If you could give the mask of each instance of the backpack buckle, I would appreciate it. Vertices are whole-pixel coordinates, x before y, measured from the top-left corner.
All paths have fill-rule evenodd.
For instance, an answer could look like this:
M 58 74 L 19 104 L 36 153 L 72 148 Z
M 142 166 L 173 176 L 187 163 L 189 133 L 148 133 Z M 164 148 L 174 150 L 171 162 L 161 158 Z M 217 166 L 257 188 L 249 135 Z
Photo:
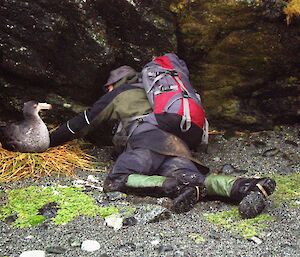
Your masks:
M 189 94 L 187 93 L 189 92 L 184 91 L 180 92 L 182 93 L 182 97 L 185 98 L 190 98 Z
M 175 85 L 161 85 L 157 88 L 159 88 L 160 92 L 164 92 L 177 91 L 178 89 L 179 88 Z
M 166 70 L 165 73 L 169 75 L 174 77 L 177 76 L 178 76 L 178 72 L 175 70 Z
M 141 117 L 136 120 L 138 124 L 140 124 L 144 122 L 143 118 Z

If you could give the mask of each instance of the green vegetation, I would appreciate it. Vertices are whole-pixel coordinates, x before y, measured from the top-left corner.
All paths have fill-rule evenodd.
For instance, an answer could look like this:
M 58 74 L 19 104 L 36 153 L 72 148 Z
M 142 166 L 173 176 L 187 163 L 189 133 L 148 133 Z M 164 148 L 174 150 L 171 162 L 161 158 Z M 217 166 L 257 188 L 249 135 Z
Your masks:
M 201 234 L 195 233 L 190 233 L 188 237 L 193 240 L 196 244 L 198 244 L 202 243 L 206 241 L 205 238 L 200 235 Z
M 81 215 L 91 216 L 94 217 L 97 215 L 104 217 L 108 216 L 114 213 L 118 213 L 118 209 L 115 207 L 100 207 L 95 204 L 95 200 L 90 196 L 83 193 L 81 189 L 72 187 L 44 187 L 30 186 L 30 187 L 19 189 L 15 189 L 8 192 L 8 200 L 6 205 L 0 208 L 0 221 L 11 215 L 15 214 L 19 215 L 13 226 L 21 228 L 34 226 L 39 224 L 45 220 L 45 217 L 39 214 L 39 209 L 43 207 L 46 203 L 56 202 L 59 208 L 56 215 L 52 220 L 55 224 L 64 224 Z
M 268 223 L 274 220 L 274 218 L 268 214 L 262 214 L 254 218 L 250 219 L 241 219 L 236 206 L 230 210 L 216 213 L 210 213 L 204 214 L 205 218 L 210 222 L 218 226 L 220 226 L 233 232 L 241 235 L 245 238 L 250 238 L 258 235 L 267 227 Z M 283 203 L 287 204 L 291 207 L 299 207 L 300 199 L 300 173 L 296 173 L 289 175 L 273 175 L 272 177 L 276 180 L 277 186 L 274 194 L 270 197 L 278 207 Z
M 274 193 L 271 197 L 274 201 L 277 206 L 281 205 L 284 202 L 288 204 L 289 206 L 294 207 L 299 207 L 300 203 L 300 173 L 294 173 L 296 174 L 284 175 L 275 175 L 271 176 L 276 180 L 277 185 L 276 189 Z
M 230 210 L 211 214 L 204 214 L 205 218 L 210 222 L 218 226 L 221 226 L 235 233 L 240 234 L 245 238 L 250 238 L 259 235 L 267 225 L 267 222 L 274 220 L 269 214 L 263 214 L 251 219 L 242 219 L 239 214 L 236 206 Z

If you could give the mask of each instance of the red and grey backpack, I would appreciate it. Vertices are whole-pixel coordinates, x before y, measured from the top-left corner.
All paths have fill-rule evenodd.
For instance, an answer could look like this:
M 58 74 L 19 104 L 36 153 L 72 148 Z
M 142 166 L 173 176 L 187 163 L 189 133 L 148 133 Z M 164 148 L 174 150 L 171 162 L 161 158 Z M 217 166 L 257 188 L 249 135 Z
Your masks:
M 158 125 L 164 129 L 181 137 L 185 134 L 189 135 L 193 135 L 196 133 L 188 133 L 193 131 L 195 132 L 200 130 L 201 128 L 202 134 L 201 142 L 207 144 L 208 142 L 208 124 L 200 97 L 193 88 L 189 80 L 189 71 L 184 61 L 178 58 L 178 56 L 172 53 L 170 53 L 157 57 L 145 65 L 142 71 L 142 83 L 154 112 Z

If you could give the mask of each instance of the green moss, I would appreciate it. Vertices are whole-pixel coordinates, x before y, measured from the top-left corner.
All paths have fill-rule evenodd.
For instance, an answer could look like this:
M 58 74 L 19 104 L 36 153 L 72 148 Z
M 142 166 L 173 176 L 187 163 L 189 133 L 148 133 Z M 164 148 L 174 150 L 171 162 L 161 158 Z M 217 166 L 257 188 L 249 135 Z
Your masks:
M 201 234 L 195 233 L 190 233 L 188 237 L 193 240 L 196 244 L 199 244 L 205 242 L 205 238 L 200 235 Z
M 211 213 L 204 214 L 205 218 L 210 222 L 216 225 L 242 235 L 245 238 L 250 238 L 259 235 L 267 226 L 270 221 L 274 220 L 274 218 L 267 214 L 262 214 L 252 219 L 241 219 L 238 211 L 237 206 L 228 211 L 224 211 L 216 213 L 211 214 Z M 300 199 L 300 173 L 294 173 L 296 174 L 284 175 L 271 175 L 275 180 L 277 185 L 274 194 L 269 198 L 274 201 L 277 206 L 283 203 L 287 203 L 290 207 L 299 207 Z
M 287 83 L 290 84 L 297 83 L 299 81 L 297 77 L 291 76 L 287 78 Z
M 267 222 L 274 220 L 269 214 L 263 214 L 251 219 L 242 219 L 239 214 L 236 206 L 230 210 L 211 214 L 212 213 L 204 214 L 205 218 L 210 222 L 218 226 L 220 226 L 235 233 L 242 235 L 245 238 L 250 238 L 259 235 L 267 225 Z
M 282 204 L 283 202 L 288 204 L 289 206 L 294 207 L 299 207 L 300 203 L 300 173 L 294 173 L 296 174 L 284 175 L 275 175 L 271 176 L 275 179 L 277 185 L 274 193 L 271 197 L 277 206 Z
M 56 224 L 64 224 L 81 215 L 92 216 L 100 215 L 100 216 L 105 217 L 113 213 L 118 213 L 118 209 L 115 207 L 100 207 L 95 204 L 95 200 L 91 197 L 83 193 L 81 189 L 72 187 L 42 187 L 33 186 L 25 188 L 12 190 L 8 192 L 8 200 L 6 205 L 0 208 L 0 220 L 3 220 L 7 217 L 13 214 L 17 214 L 18 217 L 14 224 L 14 226 L 21 228 L 34 226 L 39 224 L 44 221 L 44 217 L 38 214 L 38 210 L 48 203 L 54 202 L 58 204 L 59 209 L 56 216 L 51 220 Z
M 251 124 L 249 125 L 253 124 L 256 124 L 257 122 L 257 117 L 250 115 L 244 115 L 241 117 L 241 121 L 246 124 Z

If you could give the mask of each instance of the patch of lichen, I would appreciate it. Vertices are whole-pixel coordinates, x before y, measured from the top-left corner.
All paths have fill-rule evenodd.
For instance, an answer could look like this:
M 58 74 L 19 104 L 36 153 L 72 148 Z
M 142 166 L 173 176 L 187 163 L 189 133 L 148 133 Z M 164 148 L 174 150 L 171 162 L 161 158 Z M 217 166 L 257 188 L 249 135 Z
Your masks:
M 26 188 L 10 190 L 7 194 L 7 204 L 0 208 L 0 221 L 11 215 L 17 214 L 17 218 L 13 225 L 20 228 L 31 227 L 42 223 L 46 218 L 39 213 L 39 209 L 43 207 L 46 203 L 56 202 L 59 208 L 55 217 L 51 219 L 56 225 L 65 224 L 81 215 L 90 216 L 94 217 L 98 215 L 104 217 L 114 213 L 118 213 L 118 209 L 114 206 L 100 207 L 95 204 L 95 199 L 83 193 L 81 189 L 73 187 L 62 187 L 58 186 L 52 187 L 45 187 L 31 186 Z
M 280 44 L 277 40 L 278 36 L 272 34 L 271 27 L 269 31 L 263 31 L 265 32 L 257 31 L 252 32 L 248 30 L 234 31 L 230 33 L 214 47 L 214 50 L 210 52 L 208 57 L 208 61 L 212 63 L 217 63 L 225 65 L 232 65 L 238 67 L 243 67 L 241 70 L 247 72 L 247 75 L 253 71 L 255 70 L 255 74 L 262 75 L 266 68 L 270 68 L 268 66 L 272 65 L 273 56 L 277 53 L 282 53 L 282 48 Z M 249 75 L 254 75 L 254 72 L 253 72 Z M 262 69 L 263 71 L 259 70 Z
M 187 5 L 180 5 L 178 18 L 179 22 L 179 27 L 184 45 L 191 47 L 193 47 L 193 51 L 198 50 L 202 50 L 205 52 L 209 51 L 216 43 L 230 32 L 234 30 L 239 30 L 245 28 L 247 28 L 252 25 L 256 16 L 255 12 L 245 3 L 243 3 L 231 0 L 232 1 L 196 1 Z M 243 13 L 243 15 L 239 14 Z
M 293 17 L 300 16 L 300 1 L 298 0 L 290 0 L 284 9 L 285 10 L 283 10 L 287 17 L 287 24 L 290 24 L 293 18 Z
M 204 214 L 204 217 L 210 222 L 218 226 L 222 227 L 235 233 L 239 234 L 245 238 L 250 238 L 254 236 L 258 236 L 267 226 L 270 221 L 274 220 L 274 218 L 267 214 L 263 214 L 251 219 L 242 219 L 239 214 L 236 206 L 230 210 L 214 213 L 210 213 Z
M 281 203 L 285 203 L 293 207 L 299 207 L 300 203 L 300 173 L 294 173 L 296 174 L 284 175 L 275 175 L 271 176 L 275 179 L 277 186 L 276 184 L 276 189 L 274 193 L 271 197 L 277 206 L 283 204 Z

